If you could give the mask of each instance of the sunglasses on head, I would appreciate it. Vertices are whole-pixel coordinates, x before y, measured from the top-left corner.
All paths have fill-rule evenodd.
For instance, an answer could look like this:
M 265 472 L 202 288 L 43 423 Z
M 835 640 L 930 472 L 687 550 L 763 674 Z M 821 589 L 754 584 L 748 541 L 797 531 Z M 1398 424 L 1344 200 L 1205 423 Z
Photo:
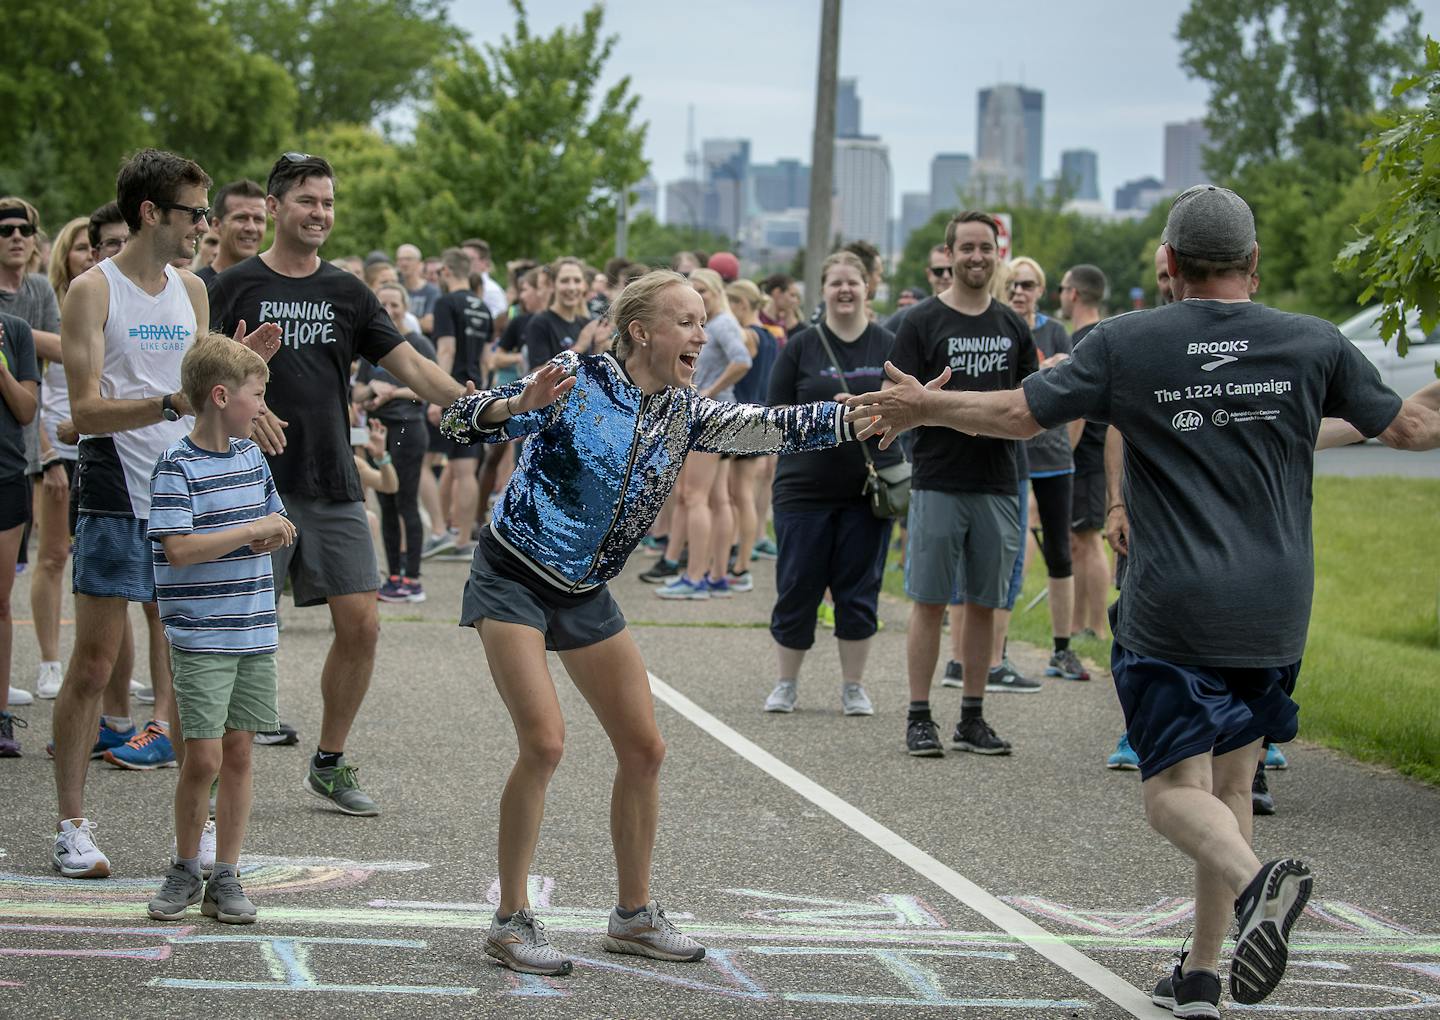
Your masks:
M 156 207 L 165 210 L 183 211 L 189 213 L 193 225 L 209 219 L 212 209 L 208 206 L 192 206 L 171 202 L 152 202 Z
M 282 154 L 282 158 L 292 163 L 303 163 L 317 158 L 310 154 L 303 153 L 296 151 L 287 151 Z
M 24 223 L 8 223 L 0 224 L 0 237 L 8 238 L 14 235 L 18 231 L 22 237 L 32 237 L 37 233 L 37 229 L 35 225 L 26 222 Z
M 932 266 L 927 268 L 931 275 L 938 277 L 944 277 L 953 275 L 953 267 L 949 266 Z

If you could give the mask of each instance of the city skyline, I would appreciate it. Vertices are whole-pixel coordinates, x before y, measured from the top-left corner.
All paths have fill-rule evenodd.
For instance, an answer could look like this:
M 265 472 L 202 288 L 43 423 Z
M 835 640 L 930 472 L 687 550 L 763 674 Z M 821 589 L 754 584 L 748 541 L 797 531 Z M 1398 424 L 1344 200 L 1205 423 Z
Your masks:
M 1001 8 L 969 7 L 957 12 L 904 0 L 886 5 L 842 4 L 839 77 L 856 80 L 862 133 L 878 136 L 889 148 L 893 179 L 891 216 L 899 219 L 903 194 L 928 191 L 932 157 L 939 153 L 976 154 L 978 91 L 999 84 L 1015 84 L 1045 92 L 1042 178 L 1058 176 L 1062 151 L 1088 149 L 1098 154 L 1098 193 L 1106 204 L 1119 186 L 1146 176 L 1165 177 L 1165 125 L 1205 116 L 1208 86 L 1182 72 L 1174 32 L 1184 4 L 1157 5 L 1151 0 L 1098 0 L 1079 11 L 1072 4 L 1038 0 L 1022 22 Z M 599 84 L 602 90 L 628 74 L 639 102 L 637 118 L 650 124 L 644 153 L 659 185 L 690 176 L 685 160 L 688 110 L 694 105 L 696 147 L 702 139 L 749 138 L 751 163 L 770 165 L 786 159 L 810 164 L 820 3 L 775 4 L 735 0 L 721 16 L 742 29 L 734 46 L 705 46 L 715 31 L 696 36 L 693 11 L 632 0 L 611 0 L 605 6 L 604 32 L 618 37 Z M 478 47 L 513 34 L 515 18 L 507 0 L 454 0 L 450 15 Z M 553 0 L 528 12 L 532 35 L 578 25 L 591 0 Z M 1421 30 L 1440 36 L 1440 0 L 1420 0 Z M 1123 36 L 1125 61 L 1106 59 Z M 986 40 L 970 55 L 963 39 Z

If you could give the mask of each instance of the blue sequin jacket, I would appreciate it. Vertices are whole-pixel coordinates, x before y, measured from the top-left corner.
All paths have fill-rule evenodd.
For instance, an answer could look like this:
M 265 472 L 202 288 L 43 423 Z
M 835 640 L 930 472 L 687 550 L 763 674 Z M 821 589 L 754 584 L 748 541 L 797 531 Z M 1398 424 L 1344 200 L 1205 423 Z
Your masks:
M 520 414 L 493 425 L 479 422 L 488 405 L 522 393 L 526 379 L 462 398 L 445 411 L 441 432 L 460 443 L 499 442 L 525 437 L 514 475 L 493 511 L 490 526 L 494 537 L 546 582 L 564 592 L 578 594 L 598 587 L 618 574 L 670 495 L 688 450 L 749 454 L 787 453 L 825 449 L 855 438 L 839 404 L 826 402 L 777 408 L 712 401 L 685 387 L 646 395 L 631 381 L 622 364 L 609 354 L 579 356 L 567 350 L 553 359 L 577 378 L 575 386 L 550 406 Z

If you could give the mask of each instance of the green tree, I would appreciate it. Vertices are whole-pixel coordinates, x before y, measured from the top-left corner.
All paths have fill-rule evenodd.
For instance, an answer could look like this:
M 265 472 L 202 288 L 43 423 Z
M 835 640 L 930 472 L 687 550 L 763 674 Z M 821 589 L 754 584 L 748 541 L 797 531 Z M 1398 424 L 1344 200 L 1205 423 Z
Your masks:
M 444 0 L 219 0 L 218 17 L 248 49 L 271 57 L 288 71 L 299 89 L 298 127 L 305 129 L 342 123 L 367 124 L 406 101 L 423 97 L 429 89 L 434 61 L 454 48 L 459 32 L 449 23 Z
M 616 38 L 602 35 L 603 10 L 597 5 L 587 11 L 578 27 L 561 27 L 545 38 L 531 33 L 522 3 L 513 0 L 516 22 L 514 34 L 482 53 L 466 45 L 455 58 L 444 62 L 436 80 L 432 104 L 422 112 L 415 133 L 415 168 L 425 196 L 414 218 L 429 230 L 432 245 L 470 235 L 485 237 L 499 255 L 551 257 L 565 252 L 602 260 L 614 246 L 616 194 L 640 181 L 648 168 L 643 153 L 646 127 L 635 122 L 638 98 L 631 94 L 628 76 L 602 92 L 599 83 Z
M 652 214 L 644 213 L 635 217 L 628 226 L 628 257 L 633 261 L 656 267 L 668 267 L 673 256 L 677 251 L 698 249 L 708 252 L 734 250 L 732 242 L 721 235 L 701 229 L 659 223 Z
M 1392 84 L 1412 69 L 1420 45 L 1419 14 L 1411 0 L 1194 0 L 1177 25 L 1183 66 L 1188 73 L 1209 83 L 1211 92 L 1206 123 L 1213 143 L 1207 154 L 1207 168 L 1219 179 L 1230 179 L 1249 165 L 1295 156 L 1317 159 L 1316 146 L 1352 149 L 1363 134 L 1362 118 L 1384 101 Z
M 1426 38 L 1423 71 L 1396 84 L 1394 92 L 1397 99 L 1421 91 L 1424 103 L 1374 120 L 1379 133 L 1366 143 L 1365 171 L 1377 178 L 1383 190 L 1380 202 L 1360 220 L 1359 229 L 1368 231 L 1343 249 L 1336 262 L 1341 271 L 1357 270 L 1368 285 L 1359 300 L 1368 301 L 1377 296 L 1386 306 L 1380 322 L 1383 337 L 1394 340 L 1402 357 L 1409 347 L 1403 321 L 1411 308 L 1421 310 L 1421 330 L 1427 334 L 1440 324 L 1440 42 Z
M 266 57 L 241 51 L 228 29 L 212 21 L 203 0 L 73 0 L 62 5 L 34 0 L 12 0 L 5 9 L 13 38 L 24 41 L 25 59 L 0 66 L 0 130 L 10 142 L 0 160 L 0 184 L 6 192 L 25 195 L 40 208 L 44 222 L 52 227 L 114 198 L 114 173 L 128 153 L 153 144 L 197 159 L 219 181 L 246 165 L 250 152 L 278 149 L 293 120 L 297 94 L 285 70 Z M 204 55 L 204 60 L 177 59 L 177 54 Z

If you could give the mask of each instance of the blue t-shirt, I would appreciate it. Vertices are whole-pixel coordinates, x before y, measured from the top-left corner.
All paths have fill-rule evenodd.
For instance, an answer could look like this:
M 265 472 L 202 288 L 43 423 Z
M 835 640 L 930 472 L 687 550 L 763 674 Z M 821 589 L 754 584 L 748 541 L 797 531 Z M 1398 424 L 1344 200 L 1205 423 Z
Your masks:
M 152 543 L 158 609 L 171 645 L 186 652 L 240 655 L 274 653 L 278 646 L 271 554 L 254 552 L 246 544 L 213 561 L 183 566 L 170 565 L 160 540 L 162 536 L 212 532 L 240 526 L 284 510 L 262 452 L 251 440 L 231 438 L 228 453 L 202 450 L 186 436 L 169 447 L 156 464 L 151 480 L 151 509 L 147 531 Z

